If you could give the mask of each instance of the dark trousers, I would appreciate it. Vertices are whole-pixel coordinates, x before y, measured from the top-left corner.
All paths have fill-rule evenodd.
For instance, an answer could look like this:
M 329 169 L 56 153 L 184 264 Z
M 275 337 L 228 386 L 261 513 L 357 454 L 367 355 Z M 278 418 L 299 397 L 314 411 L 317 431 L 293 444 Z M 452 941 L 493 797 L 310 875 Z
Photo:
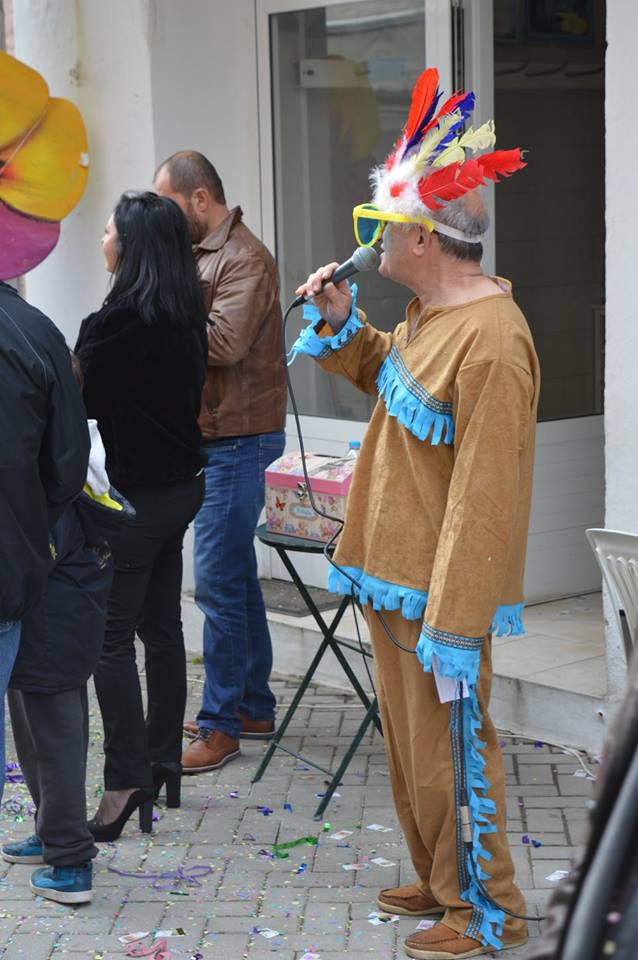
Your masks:
M 109 600 L 103 650 L 94 678 L 104 726 L 105 788 L 109 790 L 139 788 L 151 791 L 152 785 L 151 762 L 180 762 L 182 746 L 182 726 L 186 702 L 186 663 L 181 618 L 182 548 L 185 531 L 201 505 L 204 491 L 204 475 L 189 481 L 149 486 L 135 486 L 121 491 L 136 509 L 136 517 L 112 545 L 115 564 L 114 580 Z M 136 632 L 144 644 L 148 707 L 145 720 L 134 646 Z
M 36 832 L 42 843 L 45 863 L 57 866 L 75 866 L 96 857 L 97 851 L 87 824 L 85 788 L 88 739 L 88 708 L 86 684 L 80 687 L 59 693 L 48 694 L 32 693 L 9 689 L 8 699 L 15 744 L 20 767 L 36 807 Z

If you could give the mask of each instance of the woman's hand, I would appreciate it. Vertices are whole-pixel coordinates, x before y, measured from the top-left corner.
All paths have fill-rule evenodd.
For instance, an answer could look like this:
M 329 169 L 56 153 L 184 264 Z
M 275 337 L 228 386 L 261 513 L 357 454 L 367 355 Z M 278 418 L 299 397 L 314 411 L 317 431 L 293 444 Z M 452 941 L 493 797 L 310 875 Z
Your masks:
M 341 329 L 349 317 L 352 307 L 352 297 L 348 281 L 343 281 L 335 285 L 328 282 L 322 289 L 322 282 L 330 278 L 338 265 L 337 261 L 320 268 L 309 276 L 306 283 L 297 288 L 296 293 L 313 299 L 314 304 L 335 333 Z

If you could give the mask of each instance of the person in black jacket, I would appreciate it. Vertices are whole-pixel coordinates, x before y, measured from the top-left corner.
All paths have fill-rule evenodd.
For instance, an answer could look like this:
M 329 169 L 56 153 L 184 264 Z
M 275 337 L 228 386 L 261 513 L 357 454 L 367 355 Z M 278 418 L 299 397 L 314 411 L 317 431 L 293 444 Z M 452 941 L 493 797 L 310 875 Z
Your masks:
M 111 481 L 133 506 L 137 516 L 112 546 L 115 564 L 102 655 L 94 676 L 105 732 L 105 789 L 99 808 L 89 825 L 96 840 L 116 840 L 129 816 L 167 783 L 167 805 L 179 806 L 182 725 L 186 700 L 186 664 L 181 619 L 182 546 L 185 531 L 202 503 L 204 487 L 201 435 L 197 421 L 206 368 L 205 311 L 185 217 L 174 202 L 150 193 L 123 195 L 107 225 L 103 245 L 107 270 L 113 274 L 112 286 L 102 308 L 83 321 L 76 346 L 84 378 L 84 398 L 89 416 L 97 420 L 106 451 L 106 467 Z M 136 631 L 144 645 L 149 710 L 145 721 L 134 647 Z
M 57 548 L 50 532 L 67 507 L 80 493 L 86 478 L 90 444 L 85 412 L 78 386 L 73 375 L 69 353 L 63 337 L 51 321 L 39 311 L 25 302 L 11 286 L 0 281 L 0 334 L 2 345 L 0 353 L 0 798 L 5 771 L 4 716 L 4 697 L 19 645 L 21 622 L 44 596 L 49 572 L 55 561 Z

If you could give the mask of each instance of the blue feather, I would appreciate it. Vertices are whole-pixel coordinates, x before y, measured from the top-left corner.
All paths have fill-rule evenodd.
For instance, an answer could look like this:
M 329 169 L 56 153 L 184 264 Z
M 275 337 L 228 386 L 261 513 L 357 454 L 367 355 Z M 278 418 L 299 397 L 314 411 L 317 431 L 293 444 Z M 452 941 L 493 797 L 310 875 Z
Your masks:
M 470 117 L 473 112 L 475 104 L 475 95 L 471 90 L 464 98 L 455 105 L 454 110 L 460 112 L 461 115 L 459 120 L 451 126 L 447 134 L 433 150 L 429 162 L 449 146 L 459 130 Z
M 425 127 L 429 124 L 433 117 L 437 108 L 439 101 L 442 96 L 442 92 L 438 87 L 430 107 L 422 119 L 411 138 L 407 142 L 402 154 L 402 157 L 406 155 L 409 150 L 414 146 L 420 143 Z

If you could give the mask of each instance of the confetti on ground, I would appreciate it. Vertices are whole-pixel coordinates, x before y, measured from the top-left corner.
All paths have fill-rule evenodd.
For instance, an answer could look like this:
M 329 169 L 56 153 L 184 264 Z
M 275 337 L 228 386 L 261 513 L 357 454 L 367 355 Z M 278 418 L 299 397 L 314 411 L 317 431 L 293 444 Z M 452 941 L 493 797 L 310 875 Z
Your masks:
M 329 839 L 338 841 L 345 840 L 349 836 L 353 835 L 354 831 L 350 830 L 341 830 L 329 836 Z
M 416 930 L 426 930 L 430 929 L 435 926 L 437 921 L 424 919 L 418 923 Z
M 125 945 L 141 940 L 150 935 L 150 931 L 140 931 L 131 933 L 118 937 L 119 942 Z
M 391 832 L 393 828 L 389 827 L 379 824 L 374 823 L 367 826 L 366 829 L 373 831 L 380 832 Z
M 350 863 L 348 864 L 343 864 L 341 868 L 345 871 L 357 871 L 361 870 L 368 869 L 368 864 L 362 863 Z
M 542 846 L 542 842 L 536 839 L 530 838 L 528 834 L 524 834 L 521 839 L 523 844 L 527 845 L 531 845 L 534 849 Z
M 273 929 L 267 928 L 255 928 L 255 932 L 261 936 L 266 939 L 272 939 L 280 936 L 279 931 Z
M 284 859 L 288 857 L 287 851 L 303 844 L 314 845 L 318 845 L 318 838 L 311 836 L 306 836 L 290 841 L 274 845 L 273 850 L 274 856 Z
M 396 866 L 396 863 L 386 859 L 382 857 L 378 857 L 377 858 L 373 858 L 370 862 L 382 867 L 391 867 Z
M 549 875 L 544 878 L 551 882 L 558 882 L 568 876 L 569 872 L 568 870 L 556 870 Z
M 368 922 L 375 926 L 391 923 L 399 922 L 399 916 L 397 915 L 386 914 L 373 911 L 368 916 Z

